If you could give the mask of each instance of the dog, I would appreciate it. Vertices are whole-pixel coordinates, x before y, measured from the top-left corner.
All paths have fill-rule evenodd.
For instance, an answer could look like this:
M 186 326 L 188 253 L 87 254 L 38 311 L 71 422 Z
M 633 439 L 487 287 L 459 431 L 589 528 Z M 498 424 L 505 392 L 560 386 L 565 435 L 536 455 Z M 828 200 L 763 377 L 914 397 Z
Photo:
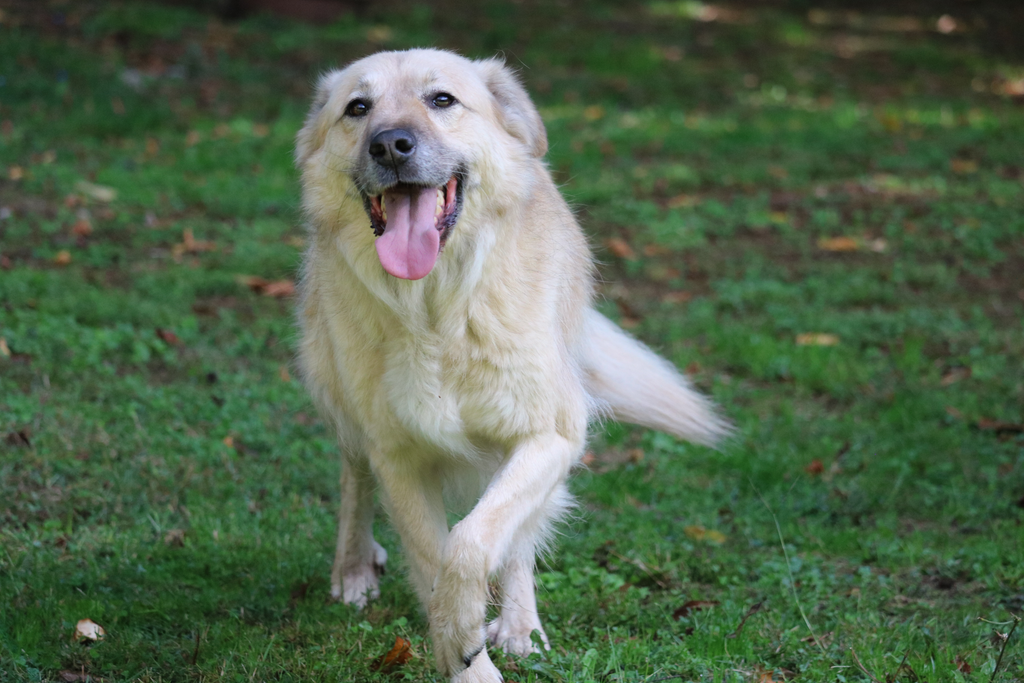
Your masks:
M 378 578 L 388 555 L 372 536 L 375 483 L 402 544 L 412 585 L 426 610 L 436 665 L 452 681 L 490 683 L 503 680 L 487 653 L 487 643 L 524 657 L 535 650 L 531 632 L 548 648 L 534 593 L 534 558 L 549 540 L 552 526 L 572 503 L 565 481 L 584 453 L 589 423 L 606 417 L 638 424 L 711 446 L 728 432 L 728 424 L 676 369 L 594 310 L 595 268 L 588 242 L 543 162 L 548 140 L 542 119 L 514 72 L 498 59 L 473 61 L 446 51 L 423 49 L 373 54 L 322 77 L 295 148 L 310 236 L 298 298 L 300 372 L 323 418 L 336 430 L 342 454 L 341 507 L 331 587 L 333 597 L 360 607 L 379 595 Z M 500 615 L 487 624 L 488 582 L 493 576 L 499 585 Z M 469 512 L 450 529 L 446 512 L 460 506 Z

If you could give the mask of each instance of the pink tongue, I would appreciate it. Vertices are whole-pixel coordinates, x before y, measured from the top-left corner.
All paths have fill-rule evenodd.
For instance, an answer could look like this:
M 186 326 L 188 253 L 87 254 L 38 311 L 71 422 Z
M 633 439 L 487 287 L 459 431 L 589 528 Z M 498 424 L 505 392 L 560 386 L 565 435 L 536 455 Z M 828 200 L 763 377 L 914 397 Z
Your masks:
M 403 279 L 416 280 L 425 277 L 432 269 L 438 257 L 440 245 L 440 234 L 434 222 L 437 198 L 437 188 L 404 188 L 385 192 L 382 199 L 387 217 L 385 233 L 376 239 L 375 245 L 382 267 L 391 275 Z

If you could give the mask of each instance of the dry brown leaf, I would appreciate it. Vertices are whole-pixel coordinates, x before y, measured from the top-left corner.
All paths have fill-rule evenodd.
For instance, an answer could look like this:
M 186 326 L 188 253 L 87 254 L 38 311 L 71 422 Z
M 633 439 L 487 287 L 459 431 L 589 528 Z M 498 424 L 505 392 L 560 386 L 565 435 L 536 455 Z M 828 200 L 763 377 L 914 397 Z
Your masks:
M 675 304 L 688 302 L 693 298 L 693 294 L 691 292 L 683 291 L 671 291 L 662 295 L 661 301 L 665 303 Z
M 93 233 L 93 228 L 90 221 L 86 218 L 79 218 L 73 225 L 71 229 L 71 233 L 76 236 L 83 237 L 87 237 Z
M 24 171 L 22 167 L 16 165 L 8 167 L 8 176 L 9 180 L 14 181 L 21 180 L 24 176 Z
M 280 365 L 278 370 L 278 374 L 280 379 L 285 382 L 291 382 L 291 375 L 286 365 Z
M 673 619 L 677 620 L 688 617 L 692 612 L 699 611 L 711 607 L 719 605 L 720 601 L 710 600 L 690 600 L 674 611 L 672 615 Z
M 106 679 L 81 671 L 77 672 L 68 670 L 64 670 L 59 673 L 60 680 L 66 683 L 101 683 Z
M 971 174 L 977 172 L 979 167 L 977 161 L 969 159 L 954 158 L 950 160 L 950 168 L 953 173 L 960 174 Z
M 594 452 L 588 450 L 581 459 L 580 463 L 588 468 L 596 459 Z
M 414 657 L 410 641 L 400 636 L 396 636 L 395 642 L 391 649 L 385 654 L 379 658 L 371 665 L 371 669 L 384 673 L 389 673 L 404 665 Z
M 710 530 L 701 525 L 692 525 L 684 527 L 684 533 L 693 540 L 698 541 L 703 541 L 718 544 L 724 543 L 727 537 L 722 532 L 715 530 Z
M 72 260 L 71 253 L 67 250 L 60 250 L 55 256 L 53 260 L 54 263 L 59 266 L 66 266 L 70 264 Z
M 294 282 L 287 280 L 280 280 L 267 283 L 263 288 L 262 293 L 266 296 L 281 298 L 292 296 L 295 292 L 295 286 Z
M 666 206 L 671 209 L 678 208 L 686 208 L 696 206 L 701 200 L 697 197 L 686 194 L 679 194 L 671 198 L 666 202 Z
M 965 379 L 970 379 L 972 372 L 970 367 L 960 367 L 958 368 L 953 368 L 942 377 L 939 384 L 944 387 Z
M 820 459 L 815 458 L 804 468 L 807 473 L 813 476 L 815 476 L 823 474 L 825 470 L 823 463 Z
M 173 255 L 177 258 L 186 253 L 191 254 L 197 254 L 203 252 L 215 251 L 217 248 L 215 243 L 211 241 L 200 240 L 196 240 L 192 228 L 183 229 L 182 242 L 173 246 L 172 251 Z
M 972 672 L 972 668 L 964 655 L 956 655 L 954 659 L 954 664 L 956 665 L 956 669 L 962 673 L 966 674 L 970 674 Z
M 820 249 L 833 252 L 841 252 L 856 251 L 860 249 L 860 242 L 854 238 L 843 236 L 831 238 L 822 238 L 818 240 L 817 244 Z
M 77 622 L 74 637 L 77 640 L 85 640 L 94 641 L 101 640 L 105 635 L 105 630 L 98 624 L 89 619 L 82 619 Z
M 165 545 L 173 547 L 183 547 L 186 532 L 182 529 L 170 529 L 164 536 L 163 541 Z
M 827 333 L 803 333 L 797 335 L 795 339 L 797 345 L 802 346 L 836 346 L 840 341 L 838 335 Z
M 177 346 L 182 343 L 180 339 L 173 331 L 161 328 L 156 328 L 155 333 L 157 337 L 169 345 L 173 346 Z
M 234 441 L 233 436 L 228 435 L 222 439 L 222 443 L 226 446 L 230 448 L 234 448 Z
M 586 107 L 583 111 L 583 116 L 586 121 L 595 121 L 599 120 L 605 116 L 605 109 L 599 105 L 593 105 Z
M 201 141 L 201 135 L 198 131 L 192 130 L 187 133 L 185 140 L 186 146 L 193 147 Z
M 11 358 L 11 352 L 5 338 L 0 337 L 0 356 L 7 358 Z
M 636 254 L 630 244 L 621 238 L 614 237 L 606 240 L 605 244 L 613 255 L 619 258 L 632 260 L 636 258 Z

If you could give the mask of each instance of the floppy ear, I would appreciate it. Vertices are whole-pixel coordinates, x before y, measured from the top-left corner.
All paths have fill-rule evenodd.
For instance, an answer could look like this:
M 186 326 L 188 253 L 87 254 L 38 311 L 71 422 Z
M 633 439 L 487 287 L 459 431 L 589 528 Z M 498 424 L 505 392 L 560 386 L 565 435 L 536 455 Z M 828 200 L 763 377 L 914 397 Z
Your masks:
M 497 103 L 497 108 L 502 124 L 506 131 L 525 145 L 534 157 L 542 157 L 548 149 L 546 131 L 540 115 L 514 72 L 499 59 L 494 58 L 475 62 L 487 86 Z
M 322 146 L 329 126 L 329 122 L 320 120 L 320 116 L 330 97 L 335 87 L 341 81 L 342 71 L 332 71 L 322 76 L 318 82 L 311 108 L 307 116 L 305 124 L 296 136 L 296 148 L 295 157 L 296 165 L 300 169 L 309 156 Z

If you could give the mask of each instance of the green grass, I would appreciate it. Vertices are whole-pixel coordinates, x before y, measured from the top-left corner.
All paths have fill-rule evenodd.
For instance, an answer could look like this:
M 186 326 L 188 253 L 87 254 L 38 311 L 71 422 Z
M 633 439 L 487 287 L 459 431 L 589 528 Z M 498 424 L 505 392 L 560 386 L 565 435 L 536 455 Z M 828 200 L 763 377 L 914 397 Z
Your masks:
M 597 430 L 592 467 L 572 479 L 581 504 L 540 572 L 538 597 L 553 651 L 523 661 L 496 655 L 509 681 L 871 681 L 909 681 L 990 681 L 1004 643 L 992 634 L 1024 609 L 1024 194 L 1024 108 L 1003 93 L 1024 66 L 986 52 L 978 34 L 890 33 L 810 22 L 805 14 L 758 8 L 714 22 L 694 21 L 695 3 L 557 5 L 485 3 L 405 7 L 317 27 L 261 16 L 226 26 L 190 10 L 135 3 L 23 3 L 6 10 L 0 26 L 0 459 L 0 681 L 59 681 L 74 671 L 113 681 L 263 681 L 434 680 L 424 619 L 401 573 L 400 549 L 384 520 L 376 532 L 393 557 L 381 600 L 362 613 L 327 600 L 340 467 L 332 439 L 288 369 L 296 342 L 289 301 L 251 292 L 237 277 L 294 278 L 304 236 L 290 151 L 316 73 L 377 49 L 432 45 L 519 62 L 549 128 L 552 172 L 576 207 L 601 259 L 605 310 L 692 374 L 738 425 L 737 437 L 720 453 L 614 423 Z M 416 657 L 392 674 L 372 670 L 398 634 L 411 640 Z M 1020 629 L 1006 644 L 996 681 L 1024 679 Z M 74 623 L 87 617 L 107 629 L 102 643 L 73 642 Z M 835 334 L 835 346 L 798 345 L 798 334 Z M 112 202 L 95 199 L 83 181 L 117 190 Z M 214 250 L 181 251 L 185 229 Z M 823 249 L 838 236 L 855 239 L 856 252 Z M 688 600 L 717 602 L 682 615 Z

